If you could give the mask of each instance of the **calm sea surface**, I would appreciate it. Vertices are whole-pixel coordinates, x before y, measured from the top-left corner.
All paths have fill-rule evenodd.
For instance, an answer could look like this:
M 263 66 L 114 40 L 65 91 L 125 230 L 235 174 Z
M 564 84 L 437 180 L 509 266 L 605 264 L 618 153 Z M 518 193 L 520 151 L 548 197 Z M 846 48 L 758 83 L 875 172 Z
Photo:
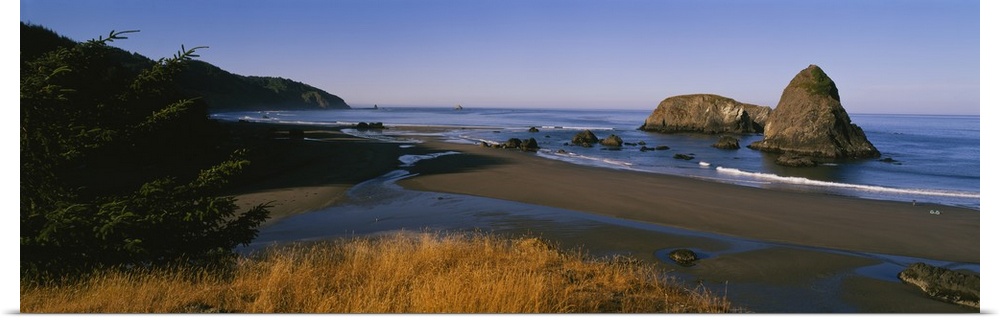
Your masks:
M 244 120 L 266 122 L 336 125 L 354 124 L 358 122 L 381 122 L 388 126 L 443 126 L 453 128 L 442 135 L 455 143 L 501 142 L 511 138 L 535 138 L 541 148 L 537 156 L 585 165 L 694 177 L 763 188 L 784 189 L 885 200 L 929 202 L 975 208 L 980 207 L 980 139 L 979 116 L 944 116 L 851 114 L 852 121 L 863 129 L 869 139 L 882 153 L 883 158 L 892 158 L 896 162 L 884 162 L 877 159 L 830 163 L 811 168 L 790 168 L 773 165 L 774 156 L 745 148 L 749 143 L 762 139 L 763 135 L 747 135 L 740 137 L 741 150 L 721 150 L 710 147 L 718 140 L 718 135 L 649 133 L 637 130 L 652 110 L 606 110 L 463 108 L 393 108 L 310 111 L 236 112 L 213 114 L 213 118 L 230 121 Z M 615 133 L 627 143 L 645 142 L 647 147 L 668 146 L 669 150 L 642 152 L 639 146 L 625 146 L 618 150 L 564 145 L 581 129 L 591 129 L 600 139 Z M 382 131 L 386 135 L 412 135 L 418 141 L 424 133 L 390 129 Z M 376 131 L 345 131 L 352 134 L 382 138 Z M 693 155 L 693 160 L 679 160 L 672 157 L 678 153 Z M 537 134 L 526 131 L 533 126 L 541 130 Z

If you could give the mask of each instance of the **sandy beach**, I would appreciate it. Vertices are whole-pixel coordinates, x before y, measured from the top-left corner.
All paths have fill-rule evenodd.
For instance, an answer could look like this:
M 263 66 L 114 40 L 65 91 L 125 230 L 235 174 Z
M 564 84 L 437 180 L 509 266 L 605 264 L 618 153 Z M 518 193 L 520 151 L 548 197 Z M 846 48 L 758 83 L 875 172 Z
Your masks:
M 932 300 L 914 288 L 884 276 L 905 266 L 889 263 L 871 253 L 956 262 L 979 263 L 979 211 L 931 204 L 900 203 L 737 186 L 681 177 L 582 166 L 542 158 L 530 153 L 429 140 L 406 150 L 397 145 L 356 138 L 331 129 L 314 128 L 305 130 L 305 140 L 273 140 L 267 143 L 271 156 L 263 158 L 270 171 L 256 173 L 235 194 L 243 205 L 273 200 L 271 225 L 285 218 L 343 203 L 348 188 L 397 168 L 402 154 L 426 154 L 454 151 L 461 153 L 421 161 L 406 170 L 418 175 L 397 182 L 406 189 L 468 195 L 571 210 L 632 221 L 638 225 L 675 227 L 707 234 L 746 239 L 751 248 L 733 250 L 741 245 L 729 240 L 666 233 L 620 223 L 592 223 L 580 228 L 549 221 L 510 217 L 504 232 L 517 235 L 536 234 L 569 249 L 578 248 L 597 254 L 625 254 L 660 264 L 683 280 L 721 293 L 754 312 L 973 312 L 977 310 Z M 706 253 L 695 267 L 686 268 L 663 262 L 665 249 L 684 247 Z M 367 228 L 372 222 L 346 219 L 338 222 L 337 229 Z M 408 217 L 404 225 L 417 229 L 430 218 Z M 880 270 L 882 276 L 858 276 L 859 270 Z M 284 132 L 276 129 L 270 135 L 281 138 Z M 941 215 L 928 215 L 929 210 L 941 210 Z
M 580 166 L 546 159 L 527 153 L 437 142 L 425 143 L 431 149 L 460 151 L 461 155 L 430 160 L 413 170 L 421 175 L 399 183 L 407 188 L 481 196 L 576 210 L 700 231 L 792 244 L 962 262 L 979 262 L 979 211 L 931 204 L 916 204 L 869 200 L 827 195 L 761 189 L 665 175 Z M 942 215 L 930 215 L 929 210 L 939 210 Z M 478 159 L 489 159 L 490 164 L 484 165 Z

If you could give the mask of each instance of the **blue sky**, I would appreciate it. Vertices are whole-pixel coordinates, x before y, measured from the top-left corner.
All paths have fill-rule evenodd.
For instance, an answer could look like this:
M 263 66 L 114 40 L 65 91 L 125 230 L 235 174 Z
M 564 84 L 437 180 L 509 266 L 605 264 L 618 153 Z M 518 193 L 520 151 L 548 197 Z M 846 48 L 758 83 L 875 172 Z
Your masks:
M 589 1 L 324 0 L 107 1 L 21 0 L 20 21 L 39 24 L 79 41 L 94 38 L 115 30 L 138 29 L 142 31 L 114 45 L 154 58 L 172 55 L 182 46 L 210 46 L 200 52 L 201 59 L 240 75 L 280 76 L 308 83 L 344 98 L 351 106 L 408 105 L 508 107 L 653 109 L 665 97 L 694 93 L 715 93 L 749 103 L 776 106 L 784 87 L 798 71 L 813 63 L 823 68 L 838 85 L 845 108 L 852 113 L 980 114 L 980 14 L 978 1 L 951 0 L 781 1 L 777 0 Z

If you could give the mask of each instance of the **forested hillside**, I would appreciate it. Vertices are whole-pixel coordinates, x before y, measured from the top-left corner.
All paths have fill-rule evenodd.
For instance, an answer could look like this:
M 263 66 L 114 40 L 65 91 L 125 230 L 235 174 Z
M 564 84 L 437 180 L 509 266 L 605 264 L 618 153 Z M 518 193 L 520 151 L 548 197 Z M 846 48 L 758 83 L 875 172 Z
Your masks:
M 187 68 L 177 75 L 177 84 L 180 92 L 191 97 L 203 99 L 211 111 L 232 110 L 317 109 L 345 109 L 350 108 L 343 99 L 318 88 L 296 81 L 278 77 L 244 76 L 231 73 L 204 61 L 192 60 L 187 63 Z M 61 36 L 54 32 L 41 26 L 29 25 L 21 23 L 21 61 L 34 60 L 43 54 L 60 47 L 68 48 L 76 44 L 74 40 Z M 134 76 L 142 70 L 151 66 L 154 61 L 142 55 L 111 47 L 110 58 L 114 65 L 112 72 L 123 79 Z

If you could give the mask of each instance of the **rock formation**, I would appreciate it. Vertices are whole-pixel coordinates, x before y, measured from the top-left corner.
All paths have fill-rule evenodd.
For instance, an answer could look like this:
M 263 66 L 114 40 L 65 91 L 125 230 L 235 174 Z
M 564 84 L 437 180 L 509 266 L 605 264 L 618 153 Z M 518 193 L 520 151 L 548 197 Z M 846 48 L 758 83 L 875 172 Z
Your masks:
M 902 281 L 916 286 L 932 297 L 956 304 L 979 308 L 980 283 L 978 275 L 964 273 L 921 263 L 914 263 L 898 274 L 898 278 Z
M 600 144 L 605 146 L 614 147 L 621 147 L 623 144 L 623 140 L 618 136 L 613 134 L 611 135 L 610 135 L 606 138 L 600 141 Z
M 585 130 L 578 133 L 572 138 L 572 144 L 577 145 L 586 146 L 584 147 L 589 147 L 593 144 L 598 142 L 600 140 L 589 130 Z
M 524 151 L 537 151 L 539 148 L 537 141 L 533 138 L 528 138 L 530 139 L 525 140 L 523 144 L 521 146 L 521 150 Z
M 697 259 L 697 255 L 691 250 L 687 249 L 677 249 L 669 252 L 669 257 L 680 265 L 685 266 L 692 266 Z
M 847 113 L 841 104 L 838 90 L 835 84 L 818 66 L 810 65 L 795 76 L 784 90 L 778 104 L 770 116 L 764 132 L 764 139 L 750 144 L 749 148 L 767 152 L 790 153 L 822 158 L 868 158 L 879 157 L 880 153 L 868 140 L 861 128 L 852 123 Z
M 740 148 L 738 139 L 734 137 L 729 135 L 722 136 L 715 144 L 711 146 L 720 149 L 732 150 Z
M 663 100 L 645 121 L 639 130 L 667 133 L 681 132 L 718 133 L 761 133 L 772 110 L 768 107 L 742 103 L 730 98 L 709 94 L 693 94 L 669 97 Z
M 482 147 L 486 147 L 500 149 L 517 149 L 528 152 L 533 152 L 539 150 L 539 146 L 535 138 L 530 138 L 526 140 L 522 140 L 517 138 L 509 138 L 505 143 L 492 144 L 485 142 L 481 142 L 478 144 Z

